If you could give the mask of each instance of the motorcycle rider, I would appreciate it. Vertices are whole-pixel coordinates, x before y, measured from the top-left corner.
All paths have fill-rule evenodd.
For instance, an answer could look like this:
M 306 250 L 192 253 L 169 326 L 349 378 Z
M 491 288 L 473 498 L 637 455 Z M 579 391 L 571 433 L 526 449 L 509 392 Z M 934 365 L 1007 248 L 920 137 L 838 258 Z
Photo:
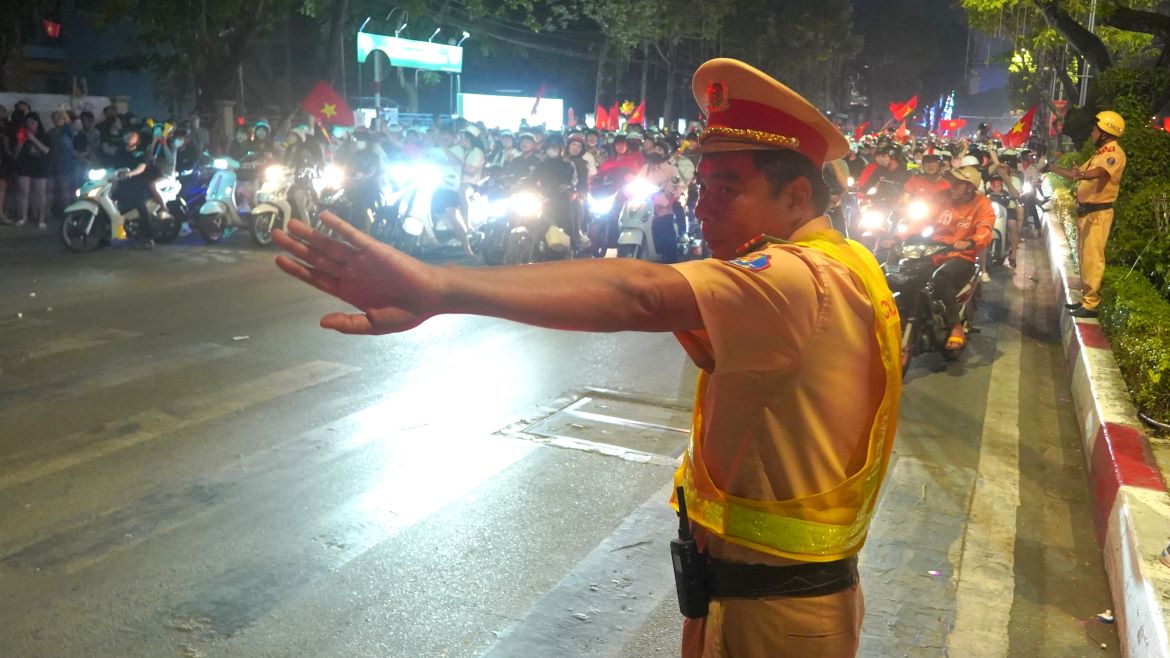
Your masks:
M 646 163 L 639 172 L 639 176 L 659 188 L 653 199 L 652 238 L 661 263 L 673 263 L 677 261 L 678 233 L 686 231 L 686 216 L 679 200 L 683 189 L 681 177 L 676 166 L 668 158 L 668 147 L 665 141 L 660 139 L 653 142 L 645 155 Z
M 572 193 L 578 184 L 577 169 L 565 155 L 563 140 L 557 135 L 548 135 L 544 140 L 545 159 L 534 168 L 531 178 L 545 199 L 551 220 L 570 237 L 572 250 L 576 250 L 580 237 L 580 219 Z
M 935 241 L 952 246 L 954 250 L 935 255 L 932 260 L 937 268 L 932 277 L 936 293 L 945 307 L 945 321 L 952 329 L 946 344 L 947 350 L 959 350 L 965 346 L 965 333 L 959 317 L 958 294 L 975 273 L 977 257 L 989 244 L 993 236 L 995 217 L 990 200 L 978 192 L 983 181 L 977 167 L 963 166 L 951 171 L 951 186 L 947 195 L 947 204 L 935 218 L 933 237 Z
M 147 202 L 153 197 L 161 206 L 163 201 L 152 183 L 162 177 L 162 173 L 145 151 L 141 147 L 139 131 L 132 130 L 124 133 L 122 146 L 111 156 L 110 163 L 113 168 L 123 170 L 119 175 L 120 181 L 115 187 L 112 193 L 113 199 L 126 208 L 135 210 L 140 221 L 142 245 L 147 248 L 154 248 L 154 242 Z
M 932 201 L 951 187 L 951 183 L 943 175 L 943 155 L 936 153 L 922 155 L 921 173 L 912 177 L 905 183 L 904 188 L 908 199 L 915 198 Z
M 611 156 L 599 167 L 599 174 L 603 174 L 611 170 L 619 168 L 626 169 L 632 176 L 642 169 L 645 162 L 640 150 L 633 149 L 627 135 L 619 134 L 614 139 Z
M 898 148 L 891 144 L 886 144 L 879 147 L 876 152 L 874 162 L 870 163 L 863 171 L 858 181 L 858 188 L 862 190 L 877 188 L 875 195 L 878 200 L 890 202 L 895 201 L 902 191 L 909 177 L 909 173 L 898 158 Z
M 519 180 L 529 177 L 541 159 L 540 155 L 537 151 L 535 137 L 531 132 L 523 132 L 518 135 L 519 154 L 513 157 L 506 170 L 511 179 Z
M 499 132 L 498 139 L 489 159 L 489 163 L 495 167 L 507 167 L 514 158 L 520 154 L 519 150 L 515 146 L 515 138 L 512 131 L 506 129 Z

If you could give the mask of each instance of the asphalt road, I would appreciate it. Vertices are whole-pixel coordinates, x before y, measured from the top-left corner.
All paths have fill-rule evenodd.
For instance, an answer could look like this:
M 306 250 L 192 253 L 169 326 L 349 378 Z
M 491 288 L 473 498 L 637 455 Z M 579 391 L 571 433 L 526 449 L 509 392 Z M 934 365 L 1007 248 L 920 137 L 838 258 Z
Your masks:
M 695 371 L 668 334 L 579 335 L 466 316 L 439 317 L 399 337 L 353 338 L 321 331 L 316 319 L 338 306 L 274 269 L 271 252 L 254 251 L 244 234 L 212 248 L 191 237 L 151 251 L 122 249 L 75 256 L 35 229 L 0 229 L 0 657 L 516 656 L 675 656 L 680 626 L 666 550 L 675 522 L 665 501 L 675 458 L 683 449 Z M 894 460 L 861 565 L 867 604 L 862 656 L 1117 656 L 1115 627 L 1095 621 L 1110 604 L 1092 522 L 1083 455 L 1077 442 L 1042 254 L 1028 249 L 1019 272 L 1001 271 L 984 291 L 980 327 L 962 364 L 925 357 L 909 373 Z

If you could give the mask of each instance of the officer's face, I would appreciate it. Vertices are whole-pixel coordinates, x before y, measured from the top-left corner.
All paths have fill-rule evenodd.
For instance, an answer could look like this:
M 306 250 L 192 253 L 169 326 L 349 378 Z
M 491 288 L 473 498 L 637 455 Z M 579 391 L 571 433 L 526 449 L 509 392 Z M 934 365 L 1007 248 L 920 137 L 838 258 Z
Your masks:
M 735 258 L 738 247 L 763 233 L 783 237 L 790 235 L 798 208 L 793 206 L 791 190 L 795 184 L 809 184 L 803 179 L 798 179 L 784 188 L 779 196 L 774 195 L 771 187 L 755 165 L 751 152 L 732 152 L 703 155 L 696 172 L 701 186 L 696 214 L 701 223 L 703 236 L 708 242 L 714 257 L 721 259 Z

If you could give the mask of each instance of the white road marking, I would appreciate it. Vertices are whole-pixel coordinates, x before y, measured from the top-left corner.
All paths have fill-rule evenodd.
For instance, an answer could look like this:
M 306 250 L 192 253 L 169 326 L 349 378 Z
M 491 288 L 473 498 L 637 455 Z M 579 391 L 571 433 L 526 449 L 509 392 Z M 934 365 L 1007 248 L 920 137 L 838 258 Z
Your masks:
M 38 460 L 0 474 L 0 491 L 54 474 L 179 431 L 197 424 L 216 419 L 342 376 L 359 368 L 323 361 L 312 361 L 281 371 L 226 387 L 208 396 L 176 402 L 172 411 L 150 410 L 108 424 L 98 433 L 86 430 L 60 441 L 65 446 L 81 445 L 60 456 Z
M 1016 538 L 1017 511 L 1020 505 L 1019 444 L 1019 380 L 1022 345 L 1023 288 L 1030 285 L 1025 267 L 1017 267 L 1012 283 L 1004 298 L 1010 302 L 1009 315 L 999 327 L 997 346 L 1001 355 L 993 364 L 983 426 L 979 461 L 966 534 L 957 571 L 956 612 L 955 625 L 948 639 L 949 656 L 1007 657 L 1009 646 L 1009 628 L 1015 588 L 1014 557 Z M 1022 244 L 1020 250 L 1026 265 L 1028 257 Z
M 67 336 L 37 344 L 25 352 L 25 359 L 29 361 L 67 352 L 87 349 L 122 340 L 142 336 L 135 332 L 116 329 L 104 329 L 82 335 Z

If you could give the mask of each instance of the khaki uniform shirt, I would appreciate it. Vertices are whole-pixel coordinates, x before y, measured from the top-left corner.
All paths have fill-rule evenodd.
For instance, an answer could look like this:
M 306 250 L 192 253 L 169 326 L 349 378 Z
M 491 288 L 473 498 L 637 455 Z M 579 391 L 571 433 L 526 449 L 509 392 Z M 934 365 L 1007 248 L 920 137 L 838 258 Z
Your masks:
M 883 396 L 885 376 L 876 338 L 872 305 L 863 287 L 846 266 L 812 248 L 773 244 L 733 262 L 710 259 L 673 265 L 690 283 L 701 313 L 705 329 L 675 334 L 695 364 L 711 373 L 703 411 L 702 456 L 714 484 L 729 494 L 755 500 L 790 500 L 830 490 L 865 466 L 870 425 Z M 784 565 L 792 562 L 720 540 L 696 524 L 692 526 L 701 546 L 713 557 L 735 562 Z
M 1086 171 L 1099 167 L 1109 172 L 1109 179 L 1089 179 L 1078 181 L 1076 191 L 1076 198 L 1078 202 L 1084 204 L 1111 203 L 1116 201 L 1122 176 L 1126 163 L 1126 155 L 1116 140 L 1103 146 L 1085 163 L 1081 166 L 1080 171 Z

